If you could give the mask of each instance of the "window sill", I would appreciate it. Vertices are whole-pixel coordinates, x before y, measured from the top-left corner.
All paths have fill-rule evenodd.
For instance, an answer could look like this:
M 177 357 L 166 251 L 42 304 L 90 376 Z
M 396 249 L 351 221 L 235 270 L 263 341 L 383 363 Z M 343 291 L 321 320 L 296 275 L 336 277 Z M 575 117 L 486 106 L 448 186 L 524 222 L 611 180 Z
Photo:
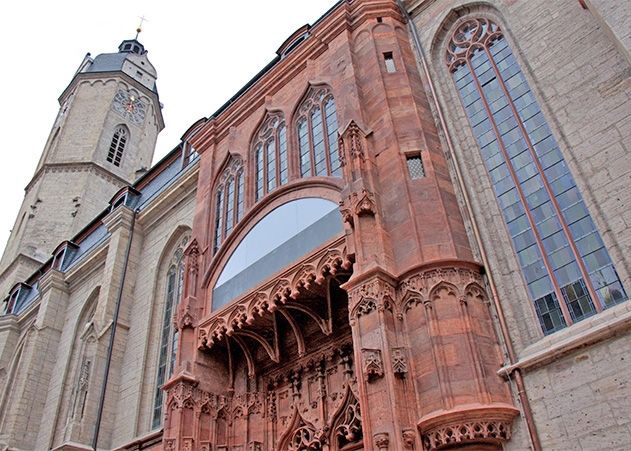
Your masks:
M 502 367 L 497 373 L 504 377 L 509 377 L 512 372 L 518 369 L 527 372 L 547 364 L 583 347 L 606 340 L 622 332 L 631 329 L 631 302 L 627 301 L 620 304 L 544 338 L 524 349 L 520 354 L 516 363 Z

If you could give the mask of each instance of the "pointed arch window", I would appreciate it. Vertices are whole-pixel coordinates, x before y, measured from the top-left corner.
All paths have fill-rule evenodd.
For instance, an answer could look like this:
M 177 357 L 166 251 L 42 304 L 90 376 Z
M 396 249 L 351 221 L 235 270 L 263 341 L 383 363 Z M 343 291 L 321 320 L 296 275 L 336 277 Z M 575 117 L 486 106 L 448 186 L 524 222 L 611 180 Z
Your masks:
M 237 223 L 241 220 L 244 212 L 244 189 L 245 185 L 244 174 L 241 160 L 233 157 L 221 176 L 219 185 L 216 190 L 213 207 L 215 216 L 213 236 L 213 252 L 216 252 Z
M 449 42 L 446 61 L 462 101 L 486 166 L 543 332 L 549 334 L 626 299 L 627 295 L 563 156 L 542 112 L 501 29 L 491 20 L 481 18 L 466 20 L 456 28 Z
M 107 157 L 107 161 L 111 163 L 118 167 L 121 163 L 125 147 L 128 140 L 128 133 L 127 129 L 123 126 L 118 126 L 113 135 Z
M 164 400 L 164 394 L 162 387 L 172 374 L 175 368 L 178 340 L 178 331 L 173 324 L 173 316 L 182 294 L 184 271 L 184 251 L 190 238 L 186 235 L 179 243 L 172 257 L 166 274 L 164 312 L 161 327 L 161 333 L 156 384 L 152 422 L 152 429 L 161 426 Z
M 296 129 L 298 140 L 301 177 L 320 176 L 341 176 L 341 165 L 339 157 L 337 138 L 338 125 L 335 101 L 328 87 L 317 87 L 311 89 L 298 109 L 298 117 L 296 123 Z
M 255 174 L 255 198 L 257 201 L 276 188 L 288 182 L 288 163 L 287 140 L 286 128 L 282 114 L 278 113 L 272 113 L 267 116 L 256 133 L 253 146 L 253 158 L 255 166 L 254 170 Z

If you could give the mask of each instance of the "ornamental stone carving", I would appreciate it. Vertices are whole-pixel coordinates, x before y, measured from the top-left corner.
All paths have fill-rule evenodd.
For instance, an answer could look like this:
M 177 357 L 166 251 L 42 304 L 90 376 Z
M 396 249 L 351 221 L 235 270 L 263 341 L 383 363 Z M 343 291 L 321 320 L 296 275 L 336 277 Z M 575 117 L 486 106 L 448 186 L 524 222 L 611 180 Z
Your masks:
M 389 445 L 389 434 L 385 432 L 380 432 L 382 433 L 378 433 L 374 434 L 374 443 L 377 448 L 379 451 L 386 450 L 388 449 Z
M 325 287 L 327 277 L 350 270 L 353 264 L 351 258 L 346 254 L 345 239 L 342 238 L 330 246 L 313 255 L 307 260 L 287 269 L 283 274 L 259 287 L 240 299 L 232 303 L 227 307 L 215 313 L 200 322 L 197 337 L 197 344 L 199 349 L 209 349 L 227 335 L 229 336 L 248 325 L 252 324 L 257 316 L 261 316 L 268 312 L 276 312 L 283 304 L 294 303 L 306 289 L 313 287 Z
M 345 131 L 339 135 L 338 144 L 340 159 L 343 166 L 354 159 L 365 160 L 366 156 L 363 142 L 366 135 L 354 120 L 351 120 Z
M 412 429 L 406 429 L 402 431 L 402 437 L 404 446 L 409 449 L 413 449 L 414 447 L 415 442 L 416 438 L 416 432 Z
M 381 350 L 377 349 L 362 349 L 361 351 L 363 362 L 363 371 L 364 375 L 369 382 L 373 381 L 384 376 L 384 369 L 382 357 Z
M 441 287 L 448 288 L 456 298 L 461 299 L 466 298 L 466 293 L 476 286 L 478 292 L 485 293 L 484 284 L 479 265 L 465 262 L 451 265 L 447 264 L 443 267 L 423 269 L 401 280 L 397 288 L 398 296 L 402 303 L 399 308 L 401 312 L 406 312 L 411 308 L 422 303 L 426 307 L 431 307 L 437 292 Z
M 455 445 L 471 443 L 489 442 L 499 444 L 503 443 L 510 439 L 511 435 L 511 424 L 512 420 L 500 420 L 478 421 L 474 421 L 457 423 L 457 422 L 439 426 L 424 432 L 422 436 L 424 446 L 426 450 L 433 450 L 451 447 Z
M 401 347 L 392 348 L 392 354 L 391 352 L 393 371 L 396 377 L 403 378 L 407 374 L 408 370 L 407 356 L 406 355 L 405 348 Z
M 351 311 L 351 319 L 355 319 L 371 312 L 375 309 L 379 311 L 392 310 L 393 306 L 393 300 L 396 296 L 395 287 L 386 280 L 376 277 L 368 281 L 350 289 L 348 294 L 349 298 L 349 307 Z

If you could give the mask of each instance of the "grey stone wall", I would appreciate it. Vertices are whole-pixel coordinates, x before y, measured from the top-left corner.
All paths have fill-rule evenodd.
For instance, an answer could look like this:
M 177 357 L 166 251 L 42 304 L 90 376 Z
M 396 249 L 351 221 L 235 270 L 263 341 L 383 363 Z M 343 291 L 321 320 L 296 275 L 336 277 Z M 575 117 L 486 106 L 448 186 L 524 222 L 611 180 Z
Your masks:
M 494 19 L 503 30 L 557 140 L 626 289 L 630 291 L 631 219 L 631 160 L 628 155 L 631 148 L 631 65 L 619 42 L 603 24 L 602 19 L 575 0 L 492 0 L 483 2 L 422 0 L 406 2 L 419 30 L 437 92 L 456 150 L 457 162 L 463 173 L 484 244 L 519 358 L 518 365 L 539 354 L 549 357 L 525 369 L 525 379 L 544 449 L 622 449 L 631 439 L 628 423 L 618 414 L 629 416 L 617 404 L 629 389 L 624 381 L 631 367 L 625 354 L 629 339 L 628 302 L 602 314 L 544 339 L 532 306 L 478 147 L 451 77 L 444 62 L 445 46 L 453 23 L 460 17 L 480 15 Z M 631 24 L 626 4 L 602 1 L 600 8 L 608 11 L 615 30 L 630 30 Z M 524 425 L 519 419 L 509 449 L 524 449 L 529 445 Z M 620 337 L 606 341 L 610 335 L 599 328 L 615 328 Z M 579 344 L 586 347 L 582 352 L 570 351 Z

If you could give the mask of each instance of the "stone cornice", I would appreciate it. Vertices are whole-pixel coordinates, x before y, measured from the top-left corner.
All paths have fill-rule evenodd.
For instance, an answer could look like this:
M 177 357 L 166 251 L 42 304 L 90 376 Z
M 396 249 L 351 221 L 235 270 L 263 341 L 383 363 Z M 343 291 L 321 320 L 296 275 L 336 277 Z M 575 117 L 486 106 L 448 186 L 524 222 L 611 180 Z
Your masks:
M 124 186 L 129 184 L 126 180 L 109 171 L 98 164 L 93 162 L 78 162 L 76 163 L 47 163 L 41 166 L 25 188 L 25 191 L 29 191 L 36 182 L 40 179 L 43 174 L 53 172 L 92 172 L 104 179 L 120 186 Z

